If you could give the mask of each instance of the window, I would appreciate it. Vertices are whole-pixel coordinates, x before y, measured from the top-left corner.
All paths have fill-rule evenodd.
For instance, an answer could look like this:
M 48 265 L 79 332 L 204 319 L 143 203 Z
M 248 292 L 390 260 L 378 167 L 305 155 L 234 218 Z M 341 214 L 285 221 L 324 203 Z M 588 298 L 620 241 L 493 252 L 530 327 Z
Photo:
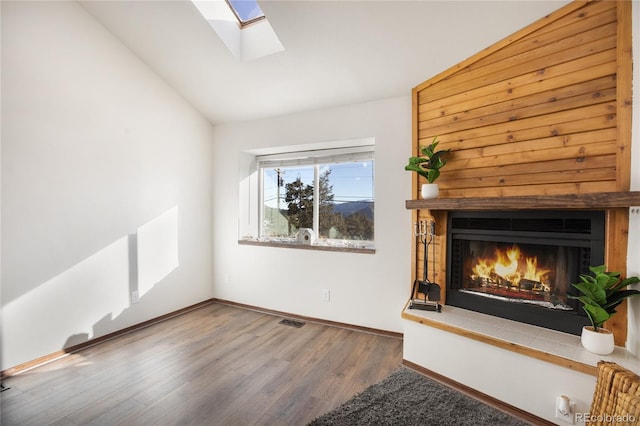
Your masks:
M 265 16 L 256 0 L 227 0 L 227 2 L 239 22 L 241 27 L 251 24 L 265 18 Z
M 374 245 L 374 185 L 375 169 L 373 146 L 359 146 L 346 148 L 320 150 L 261 156 L 257 157 L 260 180 L 260 222 L 260 241 L 322 246 L 372 249 Z

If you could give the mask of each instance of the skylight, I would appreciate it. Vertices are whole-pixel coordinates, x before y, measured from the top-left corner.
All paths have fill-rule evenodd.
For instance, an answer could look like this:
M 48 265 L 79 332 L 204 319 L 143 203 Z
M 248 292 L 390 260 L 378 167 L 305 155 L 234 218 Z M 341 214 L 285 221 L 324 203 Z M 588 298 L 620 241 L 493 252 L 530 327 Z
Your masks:
M 237 18 L 241 26 L 245 26 L 265 18 L 265 16 L 256 0 L 227 0 L 227 2 Z
M 198 11 L 214 30 L 232 54 L 243 61 L 256 59 L 285 50 L 269 22 L 255 0 L 191 0 Z M 236 5 L 237 10 L 232 7 L 232 3 Z

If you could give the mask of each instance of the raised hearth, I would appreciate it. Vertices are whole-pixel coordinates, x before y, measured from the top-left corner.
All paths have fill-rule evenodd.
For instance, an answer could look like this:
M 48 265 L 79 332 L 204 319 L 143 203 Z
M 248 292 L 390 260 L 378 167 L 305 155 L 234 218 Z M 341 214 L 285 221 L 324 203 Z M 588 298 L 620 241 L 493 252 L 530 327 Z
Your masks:
M 570 369 L 595 376 L 597 363 L 601 360 L 614 362 L 634 371 L 640 371 L 640 359 L 621 347 L 616 347 L 613 353 L 605 356 L 594 354 L 588 351 L 581 345 L 579 336 L 504 319 L 451 306 L 446 306 L 441 313 L 429 311 L 410 309 L 407 304 L 402 313 L 403 319 L 441 330 L 504 349 Z

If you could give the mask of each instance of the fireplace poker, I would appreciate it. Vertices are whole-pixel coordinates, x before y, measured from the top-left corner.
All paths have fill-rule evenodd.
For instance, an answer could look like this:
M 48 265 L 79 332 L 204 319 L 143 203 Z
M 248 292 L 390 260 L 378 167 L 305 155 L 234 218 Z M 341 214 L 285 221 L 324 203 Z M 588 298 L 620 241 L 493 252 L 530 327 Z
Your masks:
M 440 299 L 440 286 L 436 283 L 430 281 L 428 274 L 428 252 L 429 246 L 432 246 L 433 252 L 433 259 L 435 260 L 435 245 L 432 244 L 435 233 L 435 222 L 429 222 L 424 219 L 414 223 L 414 236 L 420 239 L 423 246 L 423 280 L 416 279 L 413 285 L 411 299 L 409 306 L 410 309 L 416 308 L 417 309 L 441 312 L 441 305 L 438 303 Z M 417 298 L 418 293 L 424 294 L 424 299 Z M 435 279 L 435 261 L 433 265 L 433 276 Z

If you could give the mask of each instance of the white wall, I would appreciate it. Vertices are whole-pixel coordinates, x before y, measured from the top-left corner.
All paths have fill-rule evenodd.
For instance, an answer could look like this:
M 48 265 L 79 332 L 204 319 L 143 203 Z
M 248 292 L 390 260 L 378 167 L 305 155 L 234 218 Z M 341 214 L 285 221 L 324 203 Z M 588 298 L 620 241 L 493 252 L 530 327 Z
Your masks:
M 214 181 L 225 182 L 214 187 L 214 252 L 213 256 L 214 296 L 218 298 L 280 311 L 397 332 L 402 330 L 400 312 L 410 293 L 411 213 L 403 207 L 411 192 L 411 177 L 403 168 L 410 152 L 411 138 L 411 101 L 408 95 L 403 97 L 306 113 L 266 120 L 216 126 L 214 153 Z M 244 176 L 239 169 L 246 166 L 246 151 L 252 150 L 369 137 L 375 138 L 375 238 L 377 250 L 375 254 L 364 254 L 239 245 L 239 183 Z M 322 300 L 322 289 L 330 289 L 330 303 Z
M 2 2 L 2 306 L 3 310 L 2 365 L 3 370 L 76 344 L 196 303 L 212 297 L 211 276 L 211 156 L 212 126 L 75 2 Z M 139 290 L 141 297 L 139 304 L 130 305 L 130 291 Z
M 595 377 L 461 337 L 405 320 L 404 327 L 404 358 L 408 360 L 550 421 L 567 425 L 554 417 L 554 405 L 557 395 L 567 395 L 576 402 L 576 413 L 588 413 L 595 385 Z M 640 65 L 640 14 L 640 1 L 634 0 L 633 5 L 634 83 L 632 147 L 632 165 L 640 165 Z M 627 275 L 640 275 L 640 213 L 631 213 L 630 218 Z M 640 298 L 630 299 L 627 349 L 638 357 L 640 353 Z M 632 167 L 631 190 L 640 191 L 640 168 Z

